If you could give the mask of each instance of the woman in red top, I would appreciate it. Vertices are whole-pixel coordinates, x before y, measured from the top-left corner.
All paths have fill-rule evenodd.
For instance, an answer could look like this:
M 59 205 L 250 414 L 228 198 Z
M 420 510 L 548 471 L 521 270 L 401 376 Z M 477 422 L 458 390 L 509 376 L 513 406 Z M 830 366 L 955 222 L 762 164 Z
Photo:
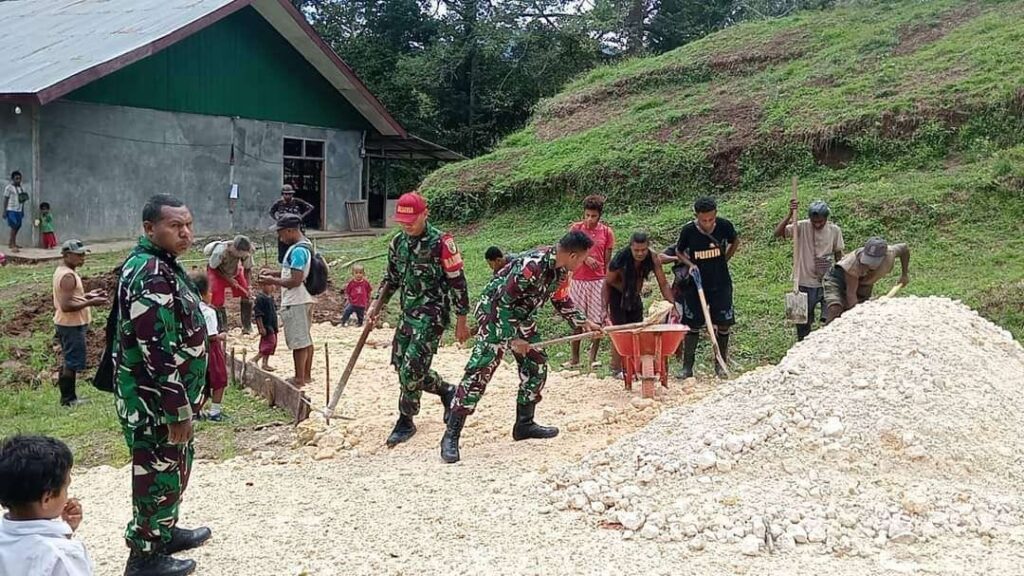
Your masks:
M 591 239 L 593 244 L 583 265 L 573 272 L 570 287 L 570 297 L 577 309 L 583 312 L 587 319 L 599 325 L 603 325 L 605 320 L 605 311 L 602 301 L 602 292 L 608 266 L 613 252 L 615 240 L 611 228 L 601 222 L 605 198 L 598 195 L 589 195 L 584 200 L 583 220 L 572 225 L 569 230 L 580 230 Z M 580 362 L 580 342 L 573 342 L 571 346 L 572 354 L 568 367 L 578 367 Z M 589 355 L 590 367 L 598 366 L 597 357 L 600 341 L 595 339 L 591 344 Z

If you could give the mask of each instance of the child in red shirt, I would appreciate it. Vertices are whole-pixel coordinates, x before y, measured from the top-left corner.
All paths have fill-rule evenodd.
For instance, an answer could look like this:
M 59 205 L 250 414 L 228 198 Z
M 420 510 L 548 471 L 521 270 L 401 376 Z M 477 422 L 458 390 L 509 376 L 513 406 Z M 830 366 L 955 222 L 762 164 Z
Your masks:
M 357 326 L 362 326 L 364 321 L 366 309 L 369 303 L 371 287 L 370 283 L 365 277 L 365 268 L 361 265 L 357 264 L 352 267 L 353 277 L 347 285 L 344 290 L 347 302 L 341 321 L 341 326 L 346 326 L 349 319 L 354 312 L 357 318 Z

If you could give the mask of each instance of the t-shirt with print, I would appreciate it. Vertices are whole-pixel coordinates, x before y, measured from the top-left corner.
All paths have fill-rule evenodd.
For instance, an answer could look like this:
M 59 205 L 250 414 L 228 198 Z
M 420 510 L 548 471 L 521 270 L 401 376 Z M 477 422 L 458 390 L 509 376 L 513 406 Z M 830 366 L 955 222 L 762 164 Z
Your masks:
M 737 233 L 734 226 L 729 220 L 718 217 L 714 228 L 710 234 L 711 238 L 700 230 L 693 220 L 682 227 L 676 247 L 676 253 L 685 253 L 690 260 L 697 266 L 700 271 L 704 290 L 708 292 L 712 292 L 723 286 L 731 285 L 731 279 L 725 254 L 728 250 L 729 245 L 737 239 Z
M 19 195 L 22 191 L 22 187 L 11 184 L 7 184 L 4 193 L 4 208 L 6 211 L 17 212 L 22 212 L 24 204 L 19 199 Z
M 864 248 L 858 249 L 844 256 L 838 264 L 846 273 L 859 278 L 860 285 L 872 285 L 889 274 L 893 268 L 897 258 L 910 252 L 906 243 L 888 245 L 885 256 L 879 266 L 873 270 L 861 263 L 859 258 Z
M 293 270 L 302 271 L 304 279 L 308 275 L 311 262 L 310 244 L 304 238 L 301 242 L 291 246 L 285 255 L 281 276 L 284 281 L 290 279 Z M 281 306 L 285 307 L 306 304 L 315 302 L 315 298 L 310 294 L 302 281 L 298 286 L 291 288 L 282 288 Z
M 359 280 L 351 279 L 346 286 L 345 291 L 347 297 L 350 305 L 363 308 L 367 307 L 369 303 L 369 297 L 371 289 L 370 283 L 365 279 Z
M 599 262 L 596 270 L 584 263 L 573 272 L 572 277 L 575 280 L 588 281 L 601 280 L 605 278 L 607 273 L 607 262 L 606 257 L 607 251 L 613 247 L 615 242 L 614 235 L 610 227 L 600 222 L 593 229 L 589 228 L 581 221 L 570 226 L 570 231 L 578 230 L 583 232 L 594 242 L 587 255 Z
M 811 287 L 820 287 L 824 276 L 833 265 L 835 252 L 841 252 L 845 250 L 845 245 L 841 229 L 832 222 L 827 222 L 821 230 L 816 230 L 810 220 L 806 219 L 798 222 L 799 228 L 798 239 L 799 245 L 798 282 L 800 286 Z M 790 223 L 785 230 L 786 238 L 791 238 L 793 233 L 794 225 Z

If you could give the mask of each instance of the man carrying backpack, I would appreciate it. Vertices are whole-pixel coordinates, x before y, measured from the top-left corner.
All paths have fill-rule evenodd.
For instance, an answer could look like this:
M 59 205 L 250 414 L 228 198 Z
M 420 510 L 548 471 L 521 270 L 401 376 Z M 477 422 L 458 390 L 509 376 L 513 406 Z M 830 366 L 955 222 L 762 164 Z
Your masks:
M 316 300 L 307 287 L 305 280 L 309 277 L 315 256 L 310 241 L 301 233 L 302 218 L 294 214 L 284 214 L 274 227 L 278 235 L 280 242 L 288 246 L 282 262 L 282 270 L 278 272 L 265 270 L 260 273 L 260 280 L 282 287 L 280 317 L 287 347 L 292 350 L 295 369 L 295 376 L 292 382 L 296 387 L 301 387 L 310 382 L 314 350 L 311 333 L 312 315 L 312 307 Z

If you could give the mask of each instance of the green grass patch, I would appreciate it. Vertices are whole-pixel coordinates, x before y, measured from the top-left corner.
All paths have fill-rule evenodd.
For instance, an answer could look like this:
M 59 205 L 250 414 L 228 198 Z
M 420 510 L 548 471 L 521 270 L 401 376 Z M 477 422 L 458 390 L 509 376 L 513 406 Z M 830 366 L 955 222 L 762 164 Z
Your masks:
M 84 378 L 80 378 L 78 385 L 79 396 L 89 399 L 87 403 L 74 408 L 64 408 L 59 405 L 59 393 L 55 385 L 47 383 L 37 388 L 0 390 L 0 438 L 17 433 L 40 434 L 56 437 L 67 443 L 75 455 L 76 463 L 85 466 L 102 465 L 121 466 L 130 460 L 115 408 L 113 395 L 94 389 Z M 248 396 L 232 385 L 225 394 L 224 409 L 231 419 L 223 423 L 196 422 L 196 444 L 199 455 L 205 458 L 225 459 L 237 456 L 248 432 L 253 426 L 290 419 L 283 412 L 267 407 L 265 402 Z
M 89 399 L 88 403 L 72 409 L 61 407 L 54 377 L 59 363 L 59 351 L 55 351 L 52 305 L 46 304 L 35 315 L 23 316 L 22 305 L 26 302 L 49 302 L 52 276 L 56 263 L 49 262 L 31 265 L 9 265 L 0 269 L 0 321 L 5 326 L 14 318 L 28 323 L 29 335 L 0 334 L 0 364 L 4 365 L 0 378 L 0 438 L 15 433 L 45 434 L 60 438 L 71 447 L 78 462 L 86 466 L 104 464 L 119 466 L 128 461 L 128 453 L 115 410 L 113 395 L 96 390 L 90 385 L 95 365 L 79 375 L 77 386 L 79 396 Z M 249 429 L 257 425 L 291 420 L 283 411 L 268 407 L 265 402 L 248 396 L 232 385 L 225 395 L 224 410 L 233 417 L 226 423 L 196 423 L 197 449 L 201 457 L 219 459 L 233 458 L 245 444 Z M 110 272 L 124 260 L 127 251 L 91 255 L 80 271 L 85 278 Z M 94 307 L 92 330 L 102 331 L 109 310 Z M 201 244 L 182 258 L 186 267 L 201 264 Z

